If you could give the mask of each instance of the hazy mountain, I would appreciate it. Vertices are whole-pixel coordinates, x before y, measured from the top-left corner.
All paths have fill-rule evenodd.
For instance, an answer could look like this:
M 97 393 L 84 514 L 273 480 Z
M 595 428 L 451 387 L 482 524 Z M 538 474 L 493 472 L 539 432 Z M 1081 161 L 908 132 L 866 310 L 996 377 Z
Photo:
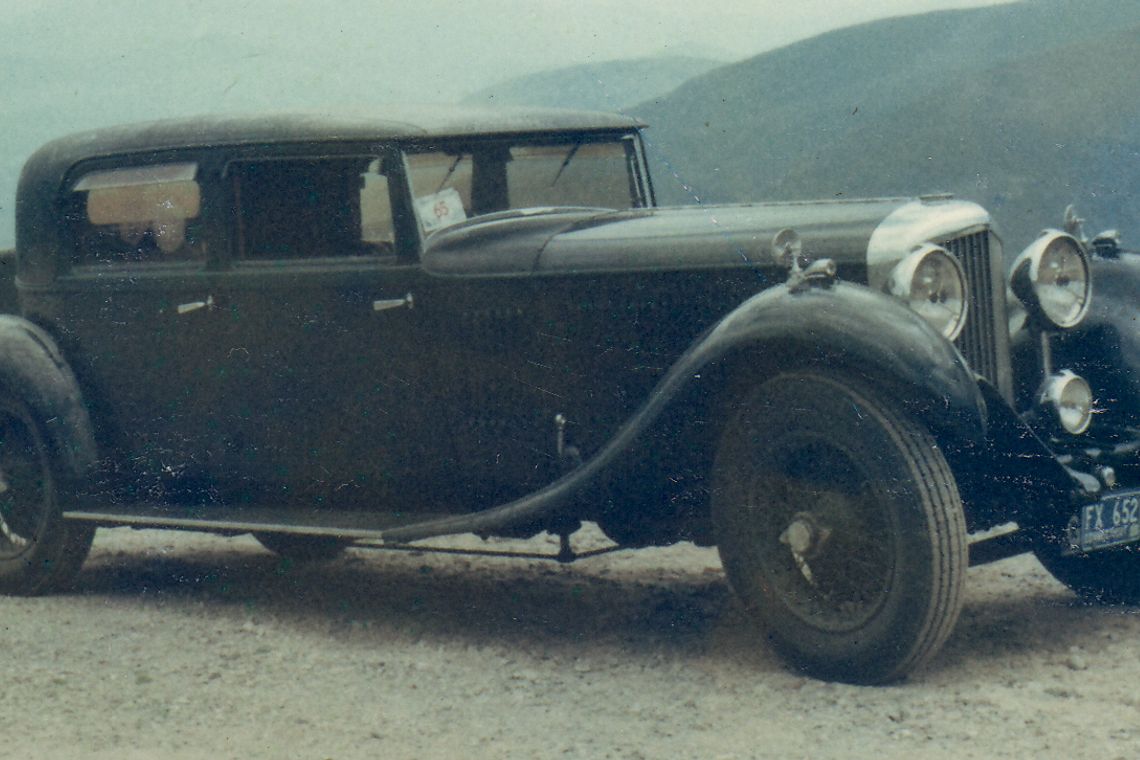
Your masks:
M 954 78 L 942 85 L 928 102 L 909 104 L 821 148 L 814 159 L 794 168 L 771 187 L 773 195 L 781 197 L 811 195 L 824 186 L 831 192 L 852 195 L 894 193 L 918 189 L 943 189 L 981 201 L 997 218 L 1011 246 L 1019 249 L 1047 223 L 1058 225 L 1064 205 L 1072 202 L 1097 225 L 1122 227 L 1134 246 L 1140 233 L 1140 200 L 1134 192 L 1140 161 L 1140 31 L 1140 24 L 1099 40 L 1094 57 L 1084 43 L 1048 51 L 975 74 Z
M 1008 248 L 1018 248 L 1044 224 L 1058 222 L 1065 203 L 1072 202 L 1098 226 L 1119 226 L 1134 242 L 1139 238 L 1140 198 L 1128 192 L 1140 162 L 1140 76 L 1136 75 L 1140 42 L 1140 4 L 1132 0 L 1041 0 L 1010 5 L 890 19 L 835 31 L 734 64 L 719 66 L 709 57 L 662 57 L 573 67 L 510 80 L 468 98 L 472 102 L 497 102 L 628 110 L 646 119 L 659 199 L 666 203 L 949 191 L 987 204 L 1005 229 Z M 189 35 L 187 45 L 172 45 L 168 39 L 136 40 L 127 56 L 112 44 L 98 60 L 78 60 L 67 45 L 44 46 L 32 31 L 16 36 L 0 58 L 0 83 L 8 96 L 4 131 L 0 139 L 0 248 L 11 245 L 16 177 L 26 156 L 47 139 L 88 127 L 190 112 L 308 107 L 312 95 L 360 106 L 396 99 L 368 66 L 342 67 L 334 75 L 318 56 L 283 56 L 268 46 L 252 45 L 240 35 Z M 116 96 L 92 98 L 112 81 Z M 161 70 L 139 63 L 163 60 Z
M 711 58 L 664 55 L 647 59 L 613 61 L 567 67 L 509 79 L 473 94 L 461 102 L 479 105 L 521 105 L 578 108 L 613 111 L 666 94 L 687 80 L 725 63 Z
M 840 30 L 704 74 L 669 94 L 630 109 L 652 124 L 648 137 L 657 166 L 658 192 L 662 202 L 684 202 L 918 193 L 945 189 L 988 205 L 1006 233 L 1007 247 L 1019 248 L 1046 223 L 1058 223 L 1065 203 L 1073 202 L 1096 223 L 1124 227 L 1140 215 L 1140 200 L 1126 192 L 1140 145 L 1140 79 L 1136 76 L 1140 38 L 1140 5 L 1130 0 L 1048 1 L 892 19 Z

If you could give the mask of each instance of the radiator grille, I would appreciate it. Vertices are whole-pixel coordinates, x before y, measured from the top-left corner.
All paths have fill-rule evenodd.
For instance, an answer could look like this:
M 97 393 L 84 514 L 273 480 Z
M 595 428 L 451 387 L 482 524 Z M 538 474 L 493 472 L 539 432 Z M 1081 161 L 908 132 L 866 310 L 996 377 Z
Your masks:
M 988 380 L 1006 395 L 1011 391 L 1008 355 L 1008 337 L 1004 304 L 1004 282 L 1000 276 L 1000 263 L 992 260 L 990 246 L 990 232 L 984 231 L 944 241 L 942 245 L 960 262 L 965 274 L 970 295 L 966 324 L 955 343 L 974 371 Z

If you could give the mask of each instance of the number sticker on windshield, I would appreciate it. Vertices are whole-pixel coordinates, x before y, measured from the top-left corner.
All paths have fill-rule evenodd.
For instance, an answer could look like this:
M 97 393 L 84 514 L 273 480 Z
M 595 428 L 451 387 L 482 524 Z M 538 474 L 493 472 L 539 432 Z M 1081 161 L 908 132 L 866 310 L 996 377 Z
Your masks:
M 416 209 L 425 232 L 429 232 L 466 220 L 467 216 L 463 206 L 461 198 L 457 190 L 453 188 L 446 188 L 437 193 L 420 197 L 415 200 Z

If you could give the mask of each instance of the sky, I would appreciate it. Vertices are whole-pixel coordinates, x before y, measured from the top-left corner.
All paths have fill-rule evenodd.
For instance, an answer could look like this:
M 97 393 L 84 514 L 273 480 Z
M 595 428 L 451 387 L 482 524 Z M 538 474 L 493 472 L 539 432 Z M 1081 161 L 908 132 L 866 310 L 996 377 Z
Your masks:
M 668 53 L 705 55 L 734 61 L 831 29 L 884 17 L 947 8 L 996 4 L 991 0 L 719 0 L 697 10 L 694 0 L 421 0 L 399 3 L 388 0 L 340 0 L 329 4 L 283 0 L 182 0 L 177 3 L 125 0 L 0 0 L 12 6 L 4 12 L 5 46 L 13 51 L 70 61 L 88 71 L 103 69 L 109 74 L 149 75 L 155 87 L 162 87 L 164 73 L 184 74 L 197 65 L 205 70 L 200 95 L 210 95 L 225 105 L 236 105 L 266 89 L 279 96 L 311 94 L 324 88 L 341 97 L 346 82 L 368 87 L 386 99 L 449 102 L 508 77 L 573 64 Z
M 570 65 L 668 54 L 701 56 L 735 61 L 833 29 L 888 16 L 999 3 L 995 0 L 715 0 L 697 11 L 695 0 L 439 0 L 336 0 L 330 4 L 291 0 L 0 0 L 0 95 L 5 106 L 4 129 L 0 131 L 0 249 L 11 246 L 15 186 L 22 161 L 47 139 L 111 124 L 224 111 L 375 109 L 386 102 L 449 103 L 511 77 Z

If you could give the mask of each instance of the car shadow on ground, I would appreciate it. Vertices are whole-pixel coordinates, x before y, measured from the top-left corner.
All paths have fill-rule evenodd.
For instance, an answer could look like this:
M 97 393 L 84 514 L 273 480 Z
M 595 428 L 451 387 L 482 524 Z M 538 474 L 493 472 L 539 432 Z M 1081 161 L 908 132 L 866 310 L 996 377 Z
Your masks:
M 600 558 L 564 565 L 549 561 L 457 556 L 426 553 L 353 550 L 333 562 L 300 565 L 252 547 L 229 551 L 224 546 L 214 549 L 163 554 L 152 552 L 95 552 L 77 581 L 75 591 L 88 596 L 103 596 L 122 604 L 160 602 L 168 609 L 205 603 L 221 616 L 240 615 L 307 630 L 339 630 L 350 636 L 452 640 L 468 645 L 571 647 L 583 640 L 626 648 L 660 648 L 682 652 L 707 652 L 718 628 L 737 614 L 724 577 L 705 568 L 608 567 Z
M 700 561 L 643 561 L 636 551 L 564 565 L 549 561 L 444 555 L 429 553 L 352 550 L 340 559 L 320 564 L 297 564 L 250 546 L 233 547 L 222 543 L 216 547 L 168 553 L 122 551 L 95 553 L 80 577 L 75 590 L 84 595 L 104 597 L 121 605 L 161 603 L 167 611 L 183 605 L 192 614 L 215 610 L 218 619 L 251 620 L 296 632 L 338 636 L 367 646 L 429 641 L 443 645 L 579 656 L 583 643 L 622 655 L 673 655 L 747 667 L 753 672 L 788 672 L 733 599 L 724 577 Z M 1071 647 L 1088 647 L 1114 633 L 1132 637 L 1140 626 L 1140 612 L 1134 608 L 1099 608 L 1081 603 L 1064 589 L 1034 577 L 977 578 L 972 572 L 961 620 L 944 649 L 918 678 L 953 679 L 954 673 L 986 661 L 1001 666 L 1023 657 L 1064 656 Z
M 939 675 L 959 671 L 967 666 L 1006 668 L 1016 663 L 1043 658 L 1065 664 L 1074 650 L 1095 651 L 1117 640 L 1134 637 L 1140 630 L 1140 608 L 1128 606 L 1103 606 L 1083 600 L 1048 577 L 1044 570 L 1036 568 L 1028 558 L 1014 559 L 1016 571 L 1003 571 L 1001 567 L 972 569 L 966 586 L 966 601 L 956 628 L 940 654 L 928 667 L 928 673 Z

